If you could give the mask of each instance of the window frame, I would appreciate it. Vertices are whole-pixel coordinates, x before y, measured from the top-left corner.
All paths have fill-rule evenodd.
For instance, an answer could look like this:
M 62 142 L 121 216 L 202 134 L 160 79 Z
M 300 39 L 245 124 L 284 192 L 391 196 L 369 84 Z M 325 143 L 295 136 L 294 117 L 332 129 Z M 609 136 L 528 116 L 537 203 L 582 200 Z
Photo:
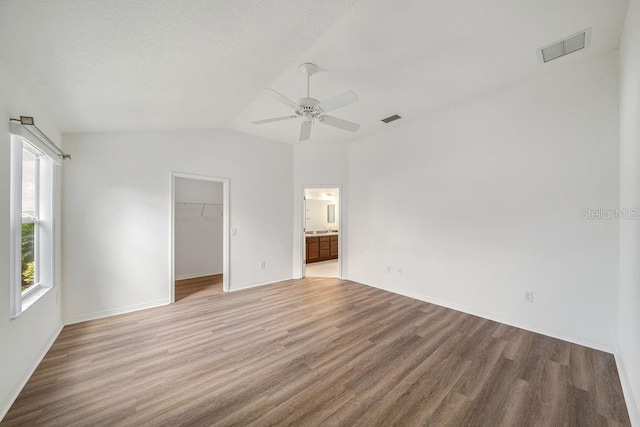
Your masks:
M 55 286 L 55 213 L 54 209 L 55 203 L 55 160 L 44 150 L 21 135 L 11 133 L 11 185 L 10 189 L 11 251 L 10 257 L 11 265 L 10 291 L 11 298 L 10 311 L 12 319 L 17 317 L 50 289 Z M 23 182 L 22 178 L 24 153 L 25 149 L 36 156 L 35 199 L 35 216 L 23 215 L 22 206 Z M 34 223 L 34 258 L 36 275 L 33 284 L 22 291 L 22 227 L 23 223 Z
M 35 266 L 34 279 L 34 283 L 23 291 L 21 288 L 21 295 L 23 299 L 35 292 L 40 288 L 40 271 L 39 264 L 41 256 L 39 237 L 40 231 L 39 223 L 40 203 L 39 197 L 41 184 L 40 161 L 43 154 L 40 150 L 38 150 L 30 144 L 23 141 L 23 147 L 21 163 L 21 176 L 23 171 L 25 150 L 29 152 L 35 157 L 35 197 L 34 216 L 25 215 L 21 207 L 21 232 L 22 226 L 26 223 L 30 223 L 34 224 L 34 262 Z M 21 200 L 22 202 L 23 188 L 21 184 Z M 19 182 L 23 183 L 22 178 Z

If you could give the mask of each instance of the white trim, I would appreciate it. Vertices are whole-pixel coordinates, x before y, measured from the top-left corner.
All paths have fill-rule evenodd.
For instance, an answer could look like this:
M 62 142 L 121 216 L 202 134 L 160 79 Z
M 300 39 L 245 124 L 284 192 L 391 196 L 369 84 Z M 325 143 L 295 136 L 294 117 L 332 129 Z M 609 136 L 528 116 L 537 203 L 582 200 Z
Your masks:
M 230 292 L 234 292 L 253 288 L 269 285 L 275 284 L 286 281 L 293 280 L 295 279 L 291 276 L 290 277 L 278 278 L 263 282 L 252 284 L 243 285 L 243 286 L 236 288 L 230 290 Z
M 30 145 L 41 151 L 45 155 L 51 158 L 56 165 L 61 165 L 60 155 L 52 149 L 46 143 L 42 141 L 42 138 L 32 131 L 19 123 L 11 122 L 10 125 L 10 133 L 29 141 Z
M 55 223 L 56 217 L 55 206 L 57 202 L 54 189 L 56 178 L 55 161 L 44 151 L 22 136 L 11 133 L 10 219 L 10 317 L 15 319 L 55 284 L 56 243 L 55 234 Z M 35 180 L 36 196 L 35 217 L 29 217 L 24 222 L 21 208 L 22 190 L 23 154 L 25 150 L 36 156 L 36 176 Z M 35 234 L 34 238 L 35 248 L 34 258 L 36 269 L 36 283 L 23 292 L 21 288 L 21 275 L 22 271 L 21 260 L 21 245 L 22 227 L 23 223 L 33 223 Z
M 305 198 L 307 189 L 338 189 L 338 222 L 339 226 L 338 233 L 338 279 L 345 280 L 343 272 L 343 260 L 345 256 L 343 240 L 344 232 L 345 228 L 344 219 L 343 186 L 340 184 L 312 185 L 301 185 L 302 205 L 302 210 L 298 225 L 300 236 L 301 253 L 300 258 L 301 266 L 299 271 L 301 276 L 294 274 L 294 278 L 298 279 L 306 277 L 305 250 L 306 246 L 306 235 L 304 231 L 306 223 Z
M 21 292 L 22 300 L 28 299 L 31 295 L 36 293 L 40 291 L 43 287 L 39 283 L 35 283 L 30 286 Z
M 355 279 L 351 279 L 351 281 L 397 294 L 430 303 L 490 320 L 551 337 L 570 342 L 580 345 L 609 353 L 614 353 L 613 349 L 605 345 L 581 338 L 522 323 L 503 318 L 495 314 L 472 308 L 414 292 L 400 289 L 394 289 L 378 285 L 360 282 Z
M 2 420 L 9 410 L 30 378 L 45 356 L 59 335 L 64 325 L 60 325 L 56 332 L 52 335 L 45 345 L 41 348 L 32 361 L 29 368 L 15 386 L 8 394 L 5 400 L 0 405 L 0 420 Z
M 22 214 L 21 210 L 22 188 L 22 158 L 23 142 L 21 137 L 17 135 L 11 135 L 11 141 L 10 154 L 11 158 L 10 193 L 10 237 L 11 241 L 10 252 L 10 314 L 13 319 L 22 313 L 22 294 L 20 285 L 21 281 L 21 240 Z
M 300 218 L 301 224 L 299 224 L 299 230 L 301 230 L 301 234 L 300 238 L 301 244 L 301 261 L 300 274 L 300 278 L 306 277 L 306 207 L 306 187 L 302 187 L 302 214 Z
M 619 348 L 614 353 L 615 358 L 618 371 L 628 413 L 632 427 L 640 427 L 640 409 L 637 407 L 632 388 L 628 378 L 627 372 L 623 358 Z
M 229 178 L 200 175 L 187 173 L 171 172 L 171 208 L 170 206 L 171 218 L 170 230 L 171 237 L 170 250 L 171 254 L 170 281 L 170 302 L 175 302 L 175 282 L 176 278 L 175 273 L 175 178 L 182 178 L 218 182 L 223 183 L 223 273 L 223 292 L 230 292 L 230 251 L 229 247 L 230 243 L 230 182 Z
M 44 287 L 39 285 L 34 286 L 30 292 L 22 297 L 22 311 L 25 311 L 38 300 L 48 292 L 53 289 L 54 289 L 56 285 L 49 287 Z
M 55 249 L 56 245 L 55 226 L 56 213 L 55 210 L 55 194 L 54 187 L 56 171 L 55 163 L 53 159 L 45 155 L 39 158 L 38 171 L 38 227 L 37 225 L 39 251 L 38 249 L 38 281 L 42 287 L 53 287 L 55 283 Z
M 224 273 L 220 271 L 215 271 L 217 272 L 211 272 L 189 273 L 175 276 L 175 280 L 184 280 L 203 277 L 217 275 L 221 275 Z
M 123 314 L 156 307 L 162 306 L 172 303 L 168 297 L 163 299 L 126 306 L 102 311 L 75 316 L 63 319 L 64 325 L 69 325 L 86 321 L 99 319 L 116 315 Z

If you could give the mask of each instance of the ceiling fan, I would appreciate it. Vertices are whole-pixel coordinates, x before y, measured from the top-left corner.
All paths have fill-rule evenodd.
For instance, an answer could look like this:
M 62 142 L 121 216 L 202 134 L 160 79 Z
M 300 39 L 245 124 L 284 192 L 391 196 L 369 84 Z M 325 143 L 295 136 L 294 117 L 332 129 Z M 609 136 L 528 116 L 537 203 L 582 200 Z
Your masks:
M 354 132 L 360 128 L 359 124 L 328 115 L 326 113 L 351 104 L 359 100 L 356 94 L 352 91 L 348 91 L 322 102 L 314 98 L 311 98 L 309 93 L 310 77 L 318 70 L 317 66 L 311 63 L 305 63 L 300 66 L 300 72 L 307 77 L 307 97 L 298 99 L 298 104 L 292 101 L 273 89 L 263 88 L 263 94 L 269 96 L 294 109 L 294 115 L 266 119 L 251 122 L 254 124 L 261 124 L 298 118 L 302 119 L 299 141 L 307 141 L 310 137 L 312 125 L 317 121 L 323 124 L 349 131 Z

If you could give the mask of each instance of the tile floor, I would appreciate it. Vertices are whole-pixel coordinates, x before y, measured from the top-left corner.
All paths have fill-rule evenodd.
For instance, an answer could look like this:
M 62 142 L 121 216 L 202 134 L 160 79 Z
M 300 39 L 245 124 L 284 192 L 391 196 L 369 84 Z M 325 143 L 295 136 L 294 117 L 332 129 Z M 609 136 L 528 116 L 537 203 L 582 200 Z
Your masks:
M 306 264 L 305 275 L 307 277 L 331 277 L 338 278 L 338 260 L 327 260 L 329 261 L 314 262 L 316 263 Z

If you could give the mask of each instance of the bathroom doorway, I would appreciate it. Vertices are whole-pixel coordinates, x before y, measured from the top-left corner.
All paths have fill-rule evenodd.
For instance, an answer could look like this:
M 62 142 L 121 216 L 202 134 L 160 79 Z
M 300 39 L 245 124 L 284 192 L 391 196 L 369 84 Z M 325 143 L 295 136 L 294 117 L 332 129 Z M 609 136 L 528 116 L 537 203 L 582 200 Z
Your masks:
M 341 248 L 340 221 L 340 189 L 336 187 L 329 187 L 325 188 L 305 188 L 303 200 L 304 225 L 303 266 L 303 277 L 324 277 L 339 278 L 341 269 L 340 252 Z

